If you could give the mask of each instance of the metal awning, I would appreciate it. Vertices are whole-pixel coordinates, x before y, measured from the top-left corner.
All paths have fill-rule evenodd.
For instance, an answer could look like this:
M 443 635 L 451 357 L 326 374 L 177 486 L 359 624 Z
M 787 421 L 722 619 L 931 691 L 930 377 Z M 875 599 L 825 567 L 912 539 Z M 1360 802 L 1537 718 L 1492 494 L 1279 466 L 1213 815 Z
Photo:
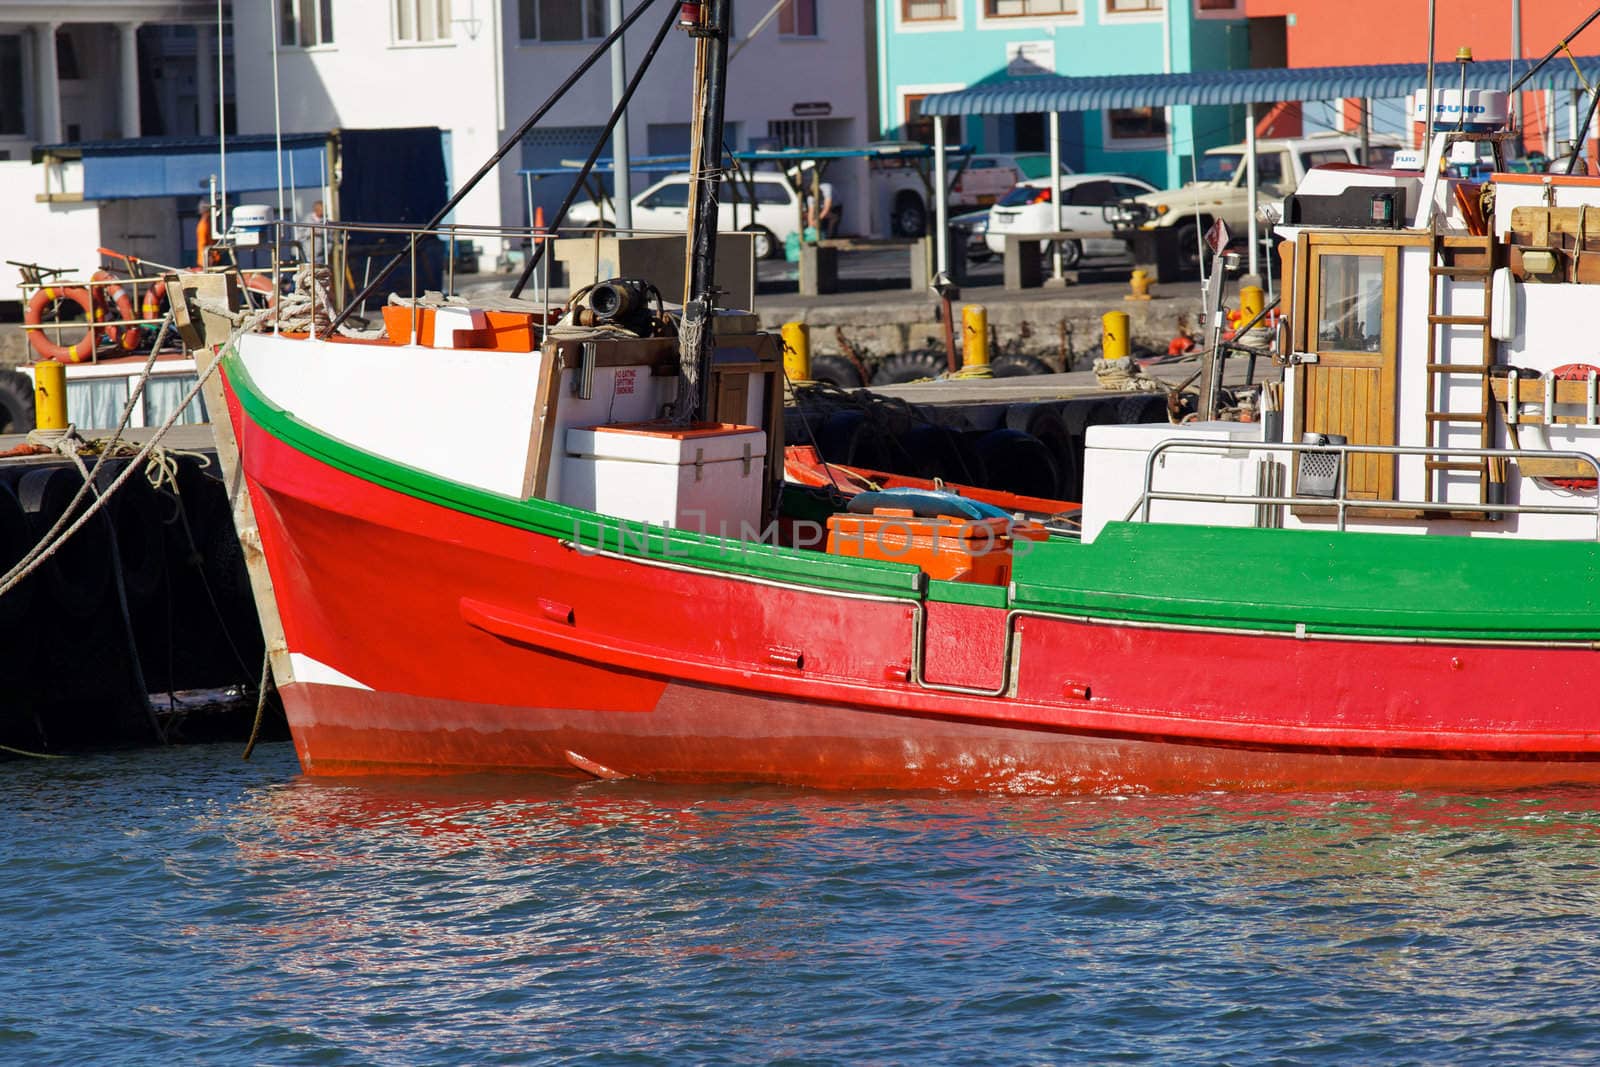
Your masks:
M 1402 97 L 1422 88 L 1428 79 L 1426 62 L 1341 67 L 1231 70 L 1181 73 L 1076 77 L 1049 75 L 999 78 L 961 90 L 929 95 L 921 101 L 921 113 L 927 116 L 993 115 L 1188 105 L 1222 105 L 1364 98 L 1385 99 Z M 1600 56 L 1582 56 L 1571 62 L 1559 58 L 1547 63 L 1522 88 L 1526 89 L 1578 90 L 1600 83 Z M 1537 60 L 1502 60 L 1475 61 L 1467 70 L 1467 87 L 1492 89 L 1508 86 L 1512 78 L 1522 76 Z M 1436 63 L 1436 85 L 1445 90 L 1459 85 L 1461 74 L 1458 63 Z
M 85 200 L 161 197 L 198 197 L 206 191 L 210 177 L 220 172 L 219 144 L 216 137 L 155 137 L 135 139 L 46 145 L 33 149 L 34 161 L 82 159 Z M 267 135 L 232 135 L 227 138 L 227 184 L 229 192 L 255 192 L 278 188 L 279 174 L 275 136 Z M 283 134 L 284 181 L 292 174 L 299 186 L 320 185 L 327 167 L 326 150 L 330 134 L 324 133 Z

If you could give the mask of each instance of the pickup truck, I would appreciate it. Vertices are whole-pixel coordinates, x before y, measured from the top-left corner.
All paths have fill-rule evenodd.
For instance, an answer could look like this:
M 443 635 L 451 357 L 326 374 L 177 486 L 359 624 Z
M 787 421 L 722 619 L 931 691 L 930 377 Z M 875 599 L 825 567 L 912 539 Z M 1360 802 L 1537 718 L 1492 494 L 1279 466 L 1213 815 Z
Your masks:
M 1330 163 L 1361 164 L 1359 137 L 1342 134 L 1322 134 L 1299 138 L 1258 140 L 1256 149 L 1259 168 L 1257 205 L 1250 205 L 1247 181 L 1247 148 L 1243 143 L 1214 148 L 1198 157 L 1194 179 L 1175 190 L 1150 193 L 1107 206 L 1105 216 L 1115 230 L 1175 228 L 1179 268 L 1187 273 L 1199 269 L 1199 237 L 1218 219 L 1222 219 L 1236 236 L 1247 232 L 1250 213 L 1259 206 L 1276 202 L 1294 191 L 1311 167 Z M 1375 134 L 1368 136 L 1373 165 L 1388 165 L 1401 142 L 1396 136 Z

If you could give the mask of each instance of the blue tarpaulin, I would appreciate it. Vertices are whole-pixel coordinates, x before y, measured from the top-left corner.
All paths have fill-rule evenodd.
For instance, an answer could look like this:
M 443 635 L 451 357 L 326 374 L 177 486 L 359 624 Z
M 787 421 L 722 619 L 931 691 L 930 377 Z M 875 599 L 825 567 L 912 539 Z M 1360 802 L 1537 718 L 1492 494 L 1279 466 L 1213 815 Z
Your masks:
M 35 150 L 36 158 L 47 154 L 78 155 L 82 158 L 85 200 L 163 197 L 200 197 L 207 192 L 211 176 L 220 176 L 221 164 L 216 137 L 200 138 L 149 138 L 43 146 Z M 275 138 L 271 135 L 229 136 L 227 143 L 227 187 L 229 194 L 277 189 L 279 181 Z M 303 188 L 320 185 L 328 167 L 326 160 L 327 133 L 283 135 L 283 182 Z
M 1348 98 L 1394 99 L 1423 88 L 1428 77 L 1425 62 L 1321 68 L 1260 69 L 1079 77 L 1054 75 L 1002 77 L 961 90 L 927 95 L 919 106 L 924 116 L 995 115 L 1189 105 L 1222 105 L 1330 100 Z M 1561 57 L 1546 64 L 1523 88 L 1568 90 L 1581 89 L 1600 81 L 1600 57 L 1590 56 L 1568 61 Z M 1503 88 L 1509 83 L 1509 60 L 1477 61 L 1467 69 L 1468 88 Z M 1460 68 L 1454 63 L 1440 63 L 1435 66 L 1437 90 L 1454 89 L 1460 84 Z M 1525 59 L 1514 64 L 1518 77 L 1536 61 Z

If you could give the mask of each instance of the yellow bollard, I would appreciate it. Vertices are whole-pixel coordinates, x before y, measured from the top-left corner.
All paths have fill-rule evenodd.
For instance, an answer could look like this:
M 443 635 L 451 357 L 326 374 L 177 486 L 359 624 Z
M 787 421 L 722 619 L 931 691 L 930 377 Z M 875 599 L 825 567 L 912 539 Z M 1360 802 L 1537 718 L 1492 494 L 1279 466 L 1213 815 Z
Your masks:
M 1148 272 L 1142 269 L 1134 269 L 1130 276 L 1130 293 L 1124 295 L 1124 300 L 1151 300 L 1152 296 L 1149 291 L 1151 282 Z
M 1108 361 L 1125 358 L 1130 354 L 1130 315 L 1125 312 L 1113 311 L 1105 313 L 1102 317 L 1102 358 Z
M 53 360 L 41 360 L 34 365 L 36 412 L 36 428 L 42 430 L 64 430 L 68 427 L 64 364 Z
M 785 375 L 791 383 L 805 383 L 811 381 L 809 329 L 807 325 L 801 322 L 787 322 L 781 328 L 781 336 L 783 343 L 783 358 Z
M 986 306 L 979 304 L 967 304 L 962 309 L 963 327 L 962 361 L 964 369 L 986 368 L 990 365 L 989 336 Z
M 1239 291 L 1241 323 L 1248 322 L 1260 314 L 1265 302 L 1264 290 L 1258 286 L 1242 286 Z

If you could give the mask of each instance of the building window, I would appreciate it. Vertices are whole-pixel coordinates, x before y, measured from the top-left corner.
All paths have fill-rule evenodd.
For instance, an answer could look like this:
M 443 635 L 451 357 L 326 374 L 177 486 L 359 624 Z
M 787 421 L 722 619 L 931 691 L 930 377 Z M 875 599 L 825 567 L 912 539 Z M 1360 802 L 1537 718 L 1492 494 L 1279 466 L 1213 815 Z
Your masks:
M 818 131 L 816 119 L 786 119 L 782 120 L 767 120 L 767 138 L 778 147 L 787 149 L 794 148 L 814 148 L 818 146 Z
M 26 134 L 23 103 L 22 40 L 19 35 L 0 35 L 0 135 L 19 136 Z
M 779 14 L 779 35 L 806 37 L 818 37 L 817 24 L 817 0 L 789 0 Z
M 280 43 L 286 46 L 311 47 L 333 43 L 332 0 L 281 0 L 282 21 Z
M 932 145 L 934 140 L 934 124 L 936 118 L 922 114 L 921 106 L 926 94 L 906 96 L 904 105 L 905 115 L 903 134 L 905 139 Z M 947 116 L 942 119 L 945 130 L 945 142 L 947 146 L 953 146 L 960 143 L 960 133 L 959 118 L 955 116 Z
M 919 22 L 953 20 L 957 17 L 957 5 L 960 0 L 901 0 L 901 13 L 903 22 Z
M 1147 12 L 1161 12 L 1164 8 L 1164 0 L 1106 0 L 1106 10 L 1108 14 L 1113 14 Z M 1216 0 L 1200 0 L 1202 7 L 1207 3 Z M 1234 0 L 1224 0 L 1231 5 Z
M 1117 141 L 1164 139 L 1167 134 L 1167 124 L 1165 110 L 1159 107 L 1142 107 L 1126 109 L 1113 109 L 1108 112 L 1108 126 L 1111 139 Z
M 395 16 L 395 37 L 397 41 L 416 42 L 428 42 L 444 40 L 450 38 L 451 11 L 450 0 L 394 0 Z
M 521 39 L 551 42 L 574 41 L 602 38 L 607 35 L 605 5 L 604 0 L 519 0 L 519 30 Z
M 990 18 L 1036 16 L 1073 16 L 1079 13 L 1079 0 L 984 0 L 984 14 Z

